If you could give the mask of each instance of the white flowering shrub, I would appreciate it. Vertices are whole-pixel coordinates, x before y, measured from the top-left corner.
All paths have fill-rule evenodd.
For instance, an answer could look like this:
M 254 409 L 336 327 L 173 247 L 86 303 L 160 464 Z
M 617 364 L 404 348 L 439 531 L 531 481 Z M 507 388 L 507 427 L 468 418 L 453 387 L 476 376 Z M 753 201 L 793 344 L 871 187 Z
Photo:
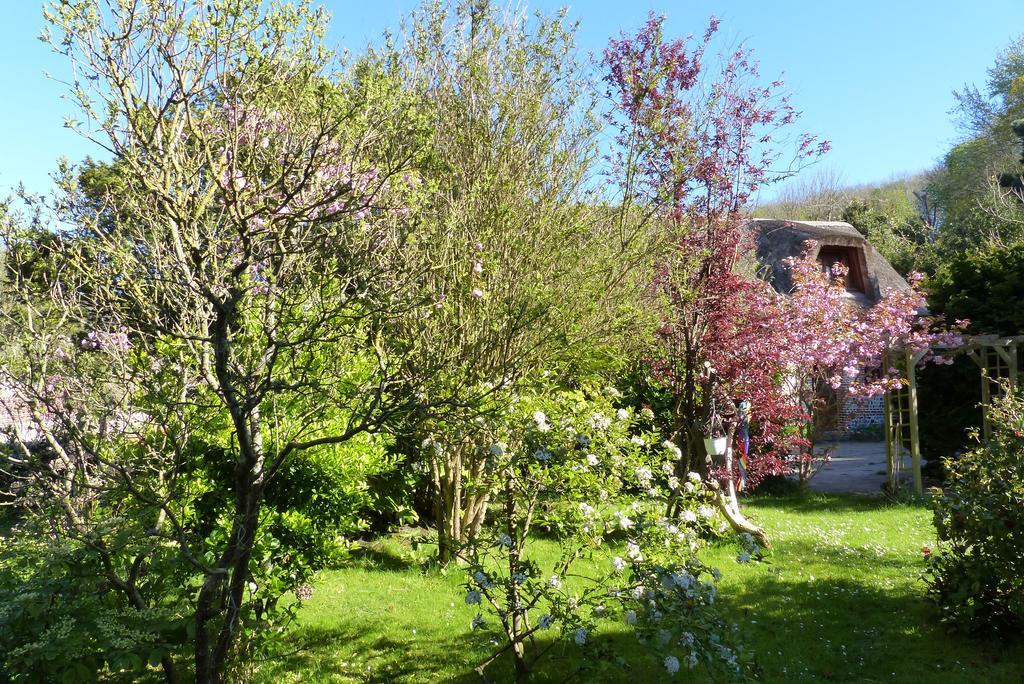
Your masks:
M 699 546 L 699 530 L 686 524 L 680 525 L 659 516 L 647 515 L 639 517 L 626 545 L 626 558 L 613 558 L 613 570 L 622 570 L 621 582 L 612 585 L 609 592 L 617 601 L 623 620 L 635 629 L 638 639 L 658 655 L 669 674 L 675 674 L 681 667 L 692 668 L 699 666 L 741 677 L 751 664 L 751 655 L 739 643 L 735 626 L 729 626 L 715 608 L 720 572 L 698 560 L 694 552 Z
M 611 644 L 599 636 L 617 624 L 627 623 L 669 673 L 698 665 L 740 674 L 750 660 L 718 613 L 715 601 L 718 573 L 697 560 L 696 552 L 721 522 L 707 492 L 695 473 L 682 482 L 674 475 L 679 450 L 666 447 L 652 434 L 635 431 L 641 422 L 626 409 L 615 410 L 607 392 L 563 391 L 518 400 L 510 413 L 500 442 L 490 451 L 495 484 L 491 523 L 463 556 L 467 562 L 466 603 L 480 608 L 472 627 L 501 634 L 501 644 L 478 668 L 479 673 L 504 654 L 511 654 L 518 679 L 528 678 L 556 639 L 581 648 L 581 668 L 613 663 Z M 561 550 L 556 561 L 543 565 L 531 551 L 531 541 L 542 533 L 557 540 Z M 663 516 L 671 499 L 683 511 L 679 519 Z M 576 564 L 586 556 L 599 564 L 581 571 Z

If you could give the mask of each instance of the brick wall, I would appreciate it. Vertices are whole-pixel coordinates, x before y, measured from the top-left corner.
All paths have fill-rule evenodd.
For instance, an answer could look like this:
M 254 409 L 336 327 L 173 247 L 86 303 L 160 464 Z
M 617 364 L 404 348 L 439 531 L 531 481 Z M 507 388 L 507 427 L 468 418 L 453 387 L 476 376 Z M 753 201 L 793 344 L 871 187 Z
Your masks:
M 884 425 L 884 396 L 878 396 L 866 399 L 854 398 L 847 398 L 839 408 L 839 413 L 837 421 L 837 431 L 841 436 L 859 429 L 875 427 Z

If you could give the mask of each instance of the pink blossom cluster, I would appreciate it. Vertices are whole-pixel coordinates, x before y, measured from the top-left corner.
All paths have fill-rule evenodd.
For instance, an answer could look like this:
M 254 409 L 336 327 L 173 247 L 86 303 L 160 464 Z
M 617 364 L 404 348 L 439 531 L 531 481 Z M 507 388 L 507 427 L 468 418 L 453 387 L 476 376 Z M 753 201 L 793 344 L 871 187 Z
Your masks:
M 837 280 L 830 279 L 817 261 L 806 256 L 788 261 L 795 285 L 789 300 L 787 347 L 793 367 L 818 369 L 833 390 L 843 388 L 853 396 L 871 397 L 903 386 L 906 381 L 900 364 L 884 363 L 887 357 L 909 353 L 920 358 L 919 362 L 952 363 L 951 358 L 932 352 L 932 347 L 957 346 L 963 343 L 962 333 L 965 322 L 959 321 L 949 328 L 926 314 L 926 299 L 920 288 L 921 278 L 915 274 L 909 279 L 911 287 L 904 290 L 888 289 L 873 306 L 864 308 L 851 301 L 843 285 L 844 272 L 840 269 Z
M 89 351 L 110 351 L 120 353 L 127 352 L 130 347 L 130 342 L 127 333 L 123 331 L 117 332 L 89 331 L 80 342 L 81 349 Z
M 325 131 L 296 130 L 285 112 L 228 104 L 223 107 L 220 122 L 210 127 L 215 140 L 219 140 L 224 163 L 217 179 L 223 192 L 222 203 L 233 200 L 246 191 L 267 205 L 267 212 L 250 217 L 250 223 L 259 230 L 274 220 L 298 220 L 321 221 L 350 216 L 357 220 L 365 219 L 377 204 L 384 185 L 379 170 L 373 165 L 354 161 L 353 151 Z

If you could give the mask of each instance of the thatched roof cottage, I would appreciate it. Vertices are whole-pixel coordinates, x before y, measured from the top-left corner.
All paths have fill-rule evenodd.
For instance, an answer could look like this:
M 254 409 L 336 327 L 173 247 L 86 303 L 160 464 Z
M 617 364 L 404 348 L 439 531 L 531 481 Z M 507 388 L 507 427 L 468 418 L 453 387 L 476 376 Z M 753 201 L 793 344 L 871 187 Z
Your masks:
M 850 224 L 837 221 L 796 221 L 754 218 L 750 224 L 757 232 L 757 255 L 761 277 L 773 285 L 778 292 L 789 294 L 793 286 L 790 273 L 784 262 L 787 258 L 800 256 L 805 252 L 807 240 L 817 242 L 812 254 L 827 268 L 838 262 L 848 268 L 847 289 L 862 306 L 870 306 L 879 301 L 884 291 L 888 289 L 906 290 L 911 286 L 870 243 Z

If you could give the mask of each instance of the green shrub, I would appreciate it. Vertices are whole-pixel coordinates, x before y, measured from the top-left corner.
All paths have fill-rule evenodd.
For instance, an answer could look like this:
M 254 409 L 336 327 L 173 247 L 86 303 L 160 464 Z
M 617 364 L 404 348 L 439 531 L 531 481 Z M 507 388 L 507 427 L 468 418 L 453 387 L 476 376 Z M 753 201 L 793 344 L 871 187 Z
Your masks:
M 368 478 L 385 476 L 394 470 L 399 457 L 386 453 L 386 440 L 376 435 L 362 434 L 346 443 L 298 454 L 284 465 L 267 488 L 266 497 L 271 533 L 282 541 L 289 554 L 300 557 L 315 570 L 334 565 L 345 556 L 348 538 L 365 531 L 369 525 L 369 517 L 375 513 L 374 508 L 389 506 L 381 499 L 388 491 L 370 492 Z
M 1024 330 L 1024 244 L 1018 243 L 1004 246 L 988 246 L 984 249 L 957 253 L 955 258 L 945 258 L 942 266 L 928 281 L 928 305 L 933 314 L 944 316 L 947 322 L 969 318 L 968 334 L 1016 335 Z M 974 362 L 962 355 L 958 355 L 953 365 L 929 364 L 919 371 L 919 414 L 922 453 L 929 459 L 944 458 L 969 448 L 968 429 L 980 427 L 981 417 L 979 406 L 981 399 L 979 371 Z
M 1020 478 L 1024 470 L 1024 393 L 998 400 L 992 408 L 993 434 L 990 440 L 959 457 L 944 461 L 949 473 L 946 489 L 936 489 L 933 503 L 939 546 L 927 575 L 931 595 L 938 603 L 944 620 L 957 629 L 971 633 L 1010 634 L 1024 622 L 1024 481 Z
M 203 578 L 195 566 L 179 556 L 179 539 L 198 560 L 213 563 L 217 548 L 231 528 L 230 486 L 235 455 L 228 441 L 211 420 L 209 431 L 180 446 L 197 467 L 178 478 L 177 517 L 181 537 L 172 537 L 156 528 L 157 513 L 117 491 L 93 496 L 87 532 L 61 527 L 57 502 L 46 499 L 45 491 L 26 488 L 21 523 L 5 538 L 0 527 L 0 682 L 84 682 L 113 677 L 133 682 L 163 666 L 163 658 L 183 665 L 191 653 L 193 587 Z M 347 554 L 348 540 L 365 530 L 370 509 L 380 504 L 367 487 L 367 478 L 392 471 L 396 458 L 387 453 L 387 439 L 364 433 L 344 443 L 301 452 L 285 462 L 267 488 L 259 532 L 254 540 L 245 610 L 239 618 L 250 638 L 232 653 L 232 667 L 244 669 L 252 657 L 272 651 L 282 632 L 291 624 L 317 570 L 339 563 Z M 130 463 L 133 445 L 125 442 L 117 454 Z M 44 449 L 32 455 L 45 463 L 52 456 Z M 232 674 L 244 679 L 242 669 Z
M 105 581 L 97 557 L 83 548 L 72 544 L 54 544 L 28 529 L 15 528 L 0 553 L 0 682 L 86 682 L 113 676 L 135 682 L 152 668 L 159 668 L 163 657 L 184 654 L 188 621 L 184 601 L 136 610 L 128 606 L 120 593 Z

